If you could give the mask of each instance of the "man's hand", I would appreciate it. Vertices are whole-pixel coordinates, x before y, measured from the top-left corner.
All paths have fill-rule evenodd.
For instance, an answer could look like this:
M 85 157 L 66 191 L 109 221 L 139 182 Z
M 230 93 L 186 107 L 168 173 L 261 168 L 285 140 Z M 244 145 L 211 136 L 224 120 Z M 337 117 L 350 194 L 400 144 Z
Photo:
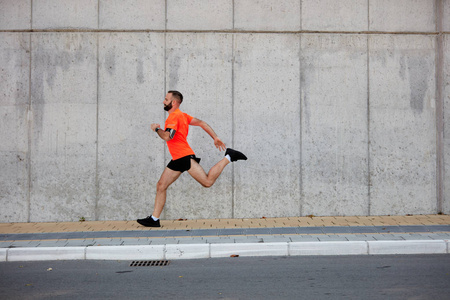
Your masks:
M 151 123 L 151 128 L 154 132 L 156 128 L 160 128 L 160 124 L 154 123 L 152 125 Z
M 226 150 L 226 146 L 221 140 L 219 137 L 215 137 L 217 138 L 214 138 L 214 143 L 217 149 L 218 148 L 220 151 L 225 150 Z

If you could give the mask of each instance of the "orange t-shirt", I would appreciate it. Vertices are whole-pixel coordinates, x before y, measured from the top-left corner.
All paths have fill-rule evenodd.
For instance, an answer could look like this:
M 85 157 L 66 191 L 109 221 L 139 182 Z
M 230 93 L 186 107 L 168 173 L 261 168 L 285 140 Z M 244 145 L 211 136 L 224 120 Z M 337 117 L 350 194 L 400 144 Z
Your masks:
M 189 130 L 189 125 L 193 117 L 183 112 L 178 109 L 171 113 L 170 113 L 165 123 L 165 131 L 169 128 L 175 130 L 176 132 L 174 136 L 171 140 L 167 141 L 167 145 L 170 152 L 173 160 L 174 160 L 190 155 L 195 155 L 194 151 L 192 150 L 187 141 L 187 137 Z

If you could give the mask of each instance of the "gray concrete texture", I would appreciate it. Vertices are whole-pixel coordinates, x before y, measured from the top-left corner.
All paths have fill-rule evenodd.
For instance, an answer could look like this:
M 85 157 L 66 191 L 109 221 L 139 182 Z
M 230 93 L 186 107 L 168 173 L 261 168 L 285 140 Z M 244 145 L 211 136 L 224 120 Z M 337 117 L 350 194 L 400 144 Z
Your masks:
M 156 182 L 170 157 L 165 145 L 150 129 L 150 122 L 163 124 L 167 114 L 161 109 L 165 93 L 168 89 L 179 89 L 185 96 L 184 111 L 209 123 L 227 145 L 243 151 L 250 160 L 229 165 L 212 189 L 203 189 L 185 173 L 170 189 L 163 218 L 247 218 L 316 215 L 388 215 L 450 213 L 450 0 L 155 0 L 108 1 L 104 0 L 0 0 L 0 222 L 75 221 L 82 217 L 91 220 L 127 220 L 150 215 L 153 206 Z M 215 149 L 210 137 L 199 128 L 192 128 L 188 139 L 207 171 L 223 156 Z

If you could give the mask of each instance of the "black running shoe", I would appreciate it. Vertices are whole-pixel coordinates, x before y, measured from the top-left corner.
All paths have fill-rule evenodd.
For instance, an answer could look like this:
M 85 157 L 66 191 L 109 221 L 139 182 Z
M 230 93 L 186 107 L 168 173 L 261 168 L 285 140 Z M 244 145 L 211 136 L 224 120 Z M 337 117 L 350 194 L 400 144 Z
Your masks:
M 229 154 L 232 162 L 239 160 L 247 160 L 247 157 L 242 153 L 238 151 L 234 150 L 230 148 L 227 148 L 226 151 L 225 156 Z
M 146 217 L 148 218 L 141 219 L 137 219 L 137 222 L 142 225 L 148 227 L 161 227 L 160 222 L 160 220 L 154 221 L 151 216 Z

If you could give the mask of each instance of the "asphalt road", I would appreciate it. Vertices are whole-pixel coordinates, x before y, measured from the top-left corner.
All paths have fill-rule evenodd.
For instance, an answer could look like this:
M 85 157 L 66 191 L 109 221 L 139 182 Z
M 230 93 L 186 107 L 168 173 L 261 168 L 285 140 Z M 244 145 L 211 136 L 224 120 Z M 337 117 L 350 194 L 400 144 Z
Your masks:
M 169 265 L 160 267 L 130 267 L 130 261 L 57 261 L 35 262 L 14 262 L 0 263 L 0 299 L 432 299 L 450 299 L 450 255 L 380 256 L 267 257 L 185 260 L 171 260 Z

